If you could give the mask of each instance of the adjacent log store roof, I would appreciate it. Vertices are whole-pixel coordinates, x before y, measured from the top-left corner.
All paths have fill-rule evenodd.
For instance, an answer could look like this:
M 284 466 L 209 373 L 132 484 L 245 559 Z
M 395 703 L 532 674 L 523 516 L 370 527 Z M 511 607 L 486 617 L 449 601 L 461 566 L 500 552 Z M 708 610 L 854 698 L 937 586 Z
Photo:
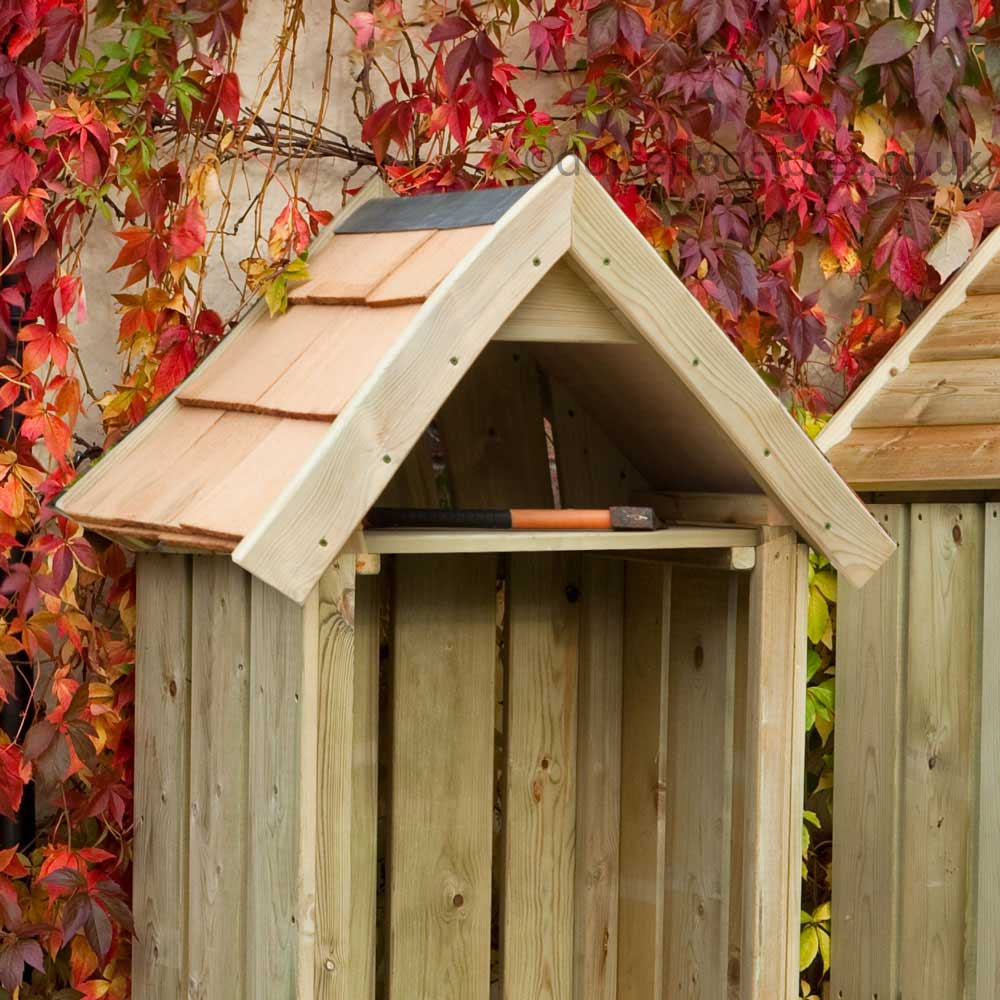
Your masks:
M 857 490 L 887 492 L 913 491 L 992 490 L 1000 489 L 1000 228 L 980 246 L 837 413 L 817 440 L 846 480 Z
M 176 548 L 230 551 L 238 564 L 296 600 L 303 600 L 331 561 L 344 546 L 464 374 L 491 340 L 519 341 L 542 368 L 567 383 L 654 490 L 765 493 L 789 515 L 790 522 L 852 580 L 861 584 L 891 554 L 894 545 L 701 306 L 576 158 L 567 158 L 532 187 L 396 199 L 378 181 L 370 184 L 352 201 L 310 255 L 311 280 L 291 293 L 288 313 L 271 319 L 259 306 L 163 404 L 59 498 L 59 509 L 89 527 L 116 538 Z

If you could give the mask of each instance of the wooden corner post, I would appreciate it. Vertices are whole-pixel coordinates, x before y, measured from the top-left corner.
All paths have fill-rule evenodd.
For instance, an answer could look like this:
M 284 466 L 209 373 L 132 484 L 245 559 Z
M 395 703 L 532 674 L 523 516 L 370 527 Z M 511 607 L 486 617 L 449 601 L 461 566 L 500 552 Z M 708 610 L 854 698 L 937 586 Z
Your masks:
M 806 626 L 808 591 L 808 551 L 790 528 L 765 528 L 751 579 L 747 695 L 746 782 L 743 939 L 740 1000 L 792 1000 L 797 997 L 801 884 L 801 827 L 803 810 Z

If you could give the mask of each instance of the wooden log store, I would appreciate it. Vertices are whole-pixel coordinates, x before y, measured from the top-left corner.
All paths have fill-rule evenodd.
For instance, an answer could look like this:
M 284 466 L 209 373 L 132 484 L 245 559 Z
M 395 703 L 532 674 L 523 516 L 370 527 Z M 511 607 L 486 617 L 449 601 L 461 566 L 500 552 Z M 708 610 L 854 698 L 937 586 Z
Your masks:
M 141 1000 L 319 1000 L 679 1000 L 793 1000 L 797 987 L 808 540 L 861 588 L 896 546 L 670 269 L 574 158 L 531 187 L 396 199 L 374 181 L 343 212 L 310 258 L 311 281 L 293 290 L 286 315 L 252 314 L 159 408 L 58 500 L 62 512 L 138 551 L 135 990 Z M 371 508 L 607 508 L 632 502 L 655 508 L 663 526 L 648 531 L 373 528 Z
M 838 612 L 836 778 L 833 907 L 833 996 L 840 1000 L 997 1000 L 1000 990 L 1000 732 L 991 710 L 1000 704 L 1000 385 L 1000 232 L 994 232 L 932 302 L 822 432 L 818 442 L 845 478 L 868 498 L 872 512 L 899 543 L 898 551 L 866 586 L 841 585 Z

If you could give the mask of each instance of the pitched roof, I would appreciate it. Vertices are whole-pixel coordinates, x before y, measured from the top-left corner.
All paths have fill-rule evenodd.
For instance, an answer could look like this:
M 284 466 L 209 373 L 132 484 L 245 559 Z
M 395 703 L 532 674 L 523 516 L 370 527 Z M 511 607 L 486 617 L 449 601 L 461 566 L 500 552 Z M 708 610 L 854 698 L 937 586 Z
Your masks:
M 816 440 L 848 482 L 858 489 L 877 491 L 992 489 L 1000 488 L 1000 228 L 990 235 L 953 277 L 846 402 Z
M 762 490 L 789 512 L 799 530 L 854 582 L 862 582 L 893 552 L 893 544 L 701 306 L 575 158 L 568 158 L 531 188 L 387 200 L 368 187 L 336 222 L 334 235 L 311 256 L 312 280 L 292 293 L 289 312 L 273 320 L 258 313 L 246 321 L 147 419 L 58 500 L 62 512 L 105 533 L 152 537 L 166 544 L 232 549 L 235 562 L 290 596 L 302 601 L 356 528 L 439 409 L 491 339 L 528 340 L 539 364 L 567 381 L 618 433 L 618 444 L 655 489 Z

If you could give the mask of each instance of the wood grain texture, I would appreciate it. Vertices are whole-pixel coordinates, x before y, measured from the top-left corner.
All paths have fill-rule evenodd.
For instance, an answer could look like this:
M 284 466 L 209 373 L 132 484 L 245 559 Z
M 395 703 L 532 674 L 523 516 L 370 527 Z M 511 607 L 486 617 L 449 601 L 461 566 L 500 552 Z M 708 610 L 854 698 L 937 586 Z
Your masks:
M 329 421 L 339 415 L 355 393 L 409 327 L 417 312 L 417 307 L 403 305 L 378 310 L 366 309 L 353 310 L 338 323 L 331 321 L 327 329 L 314 341 L 309 350 L 276 376 L 268 387 L 253 403 L 256 410 Z M 234 381 L 233 394 L 241 391 Z
M 1000 357 L 1000 332 L 997 328 L 996 317 L 1000 311 L 1000 295 L 971 295 L 963 304 L 941 319 L 936 327 L 922 343 L 914 349 L 911 355 L 911 362 L 971 360 L 975 359 Z
M 318 688 L 316 868 L 317 892 L 314 1000 L 374 1000 L 377 866 L 376 848 L 378 725 L 378 593 L 376 580 L 355 574 L 355 557 L 343 554 L 331 564 L 319 585 L 319 619 Z
M 557 379 L 550 379 L 551 417 L 561 505 L 565 507 L 599 507 L 628 504 L 633 493 L 644 489 L 646 485 L 642 476 L 612 442 L 598 421 L 576 401 L 567 386 Z
M 226 557 L 203 557 L 192 559 L 191 747 L 190 788 L 188 944 L 189 954 L 188 1000 L 212 1000 L 225 995 L 243 995 L 245 987 L 246 923 L 246 882 L 248 871 L 249 681 L 250 578 Z
M 413 253 L 377 284 L 366 297 L 366 305 L 383 308 L 390 306 L 423 302 L 434 289 L 489 231 L 490 226 L 476 226 L 467 228 L 451 229 L 437 231 Z
M 873 370 L 843 404 L 817 437 L 816 443 L 825 454 L 851 434 L 855 418 L 879 393 L 886 382 L 908 367 L 914 354 L 928 338 L 933 335 L 942 321 L 965 303 L 967 294 L 975 292 L 978 277 L 985 272 L 1000 252 L 1000 231 L 993 231 L 983 242 L 964 266 L 954 273 L 942 290 L 922 312 L 917 319 L 877 364 Z
M 984 543 L 983 508 L 978 505 L 919 504 L 912 507 L 910 528 L 909 633 L 903 730 L 904 752 L 901 866 L 900 992 L 909 1000 L 933 1000 L 966 995 L 966 935 L 972 933 L 967 908 L 971 891 L 978 743 L 975 722 L 979 685 Z
M 630 223 L 595 179 L 582 173 L 576 178 L 571 256 L 596 287 L 602 290 L 621 310 L 739 450 L 761 488 L 793 515 L 800 532 L 828 557 L 846 577 L 861 585 L 891 554 L 895 547 L 847 486 L 832 475 L 828 464 L 784 408 L 689 292 Z
M 503 927 L 503 993 L 505 1000 L 533 997 L 542 1000 L 573 1000 L 576 791 L 577 694 L 580 644 L 580 558 L 553 554 L 520 554 L 511 558 L 509 592 L 509 648 L 507 694 L 507 785 L 505 825 L 506 851 Z
M 317 781 L 317 712 L 318 598 L 315 590 L 302 608 L 255 577 L 251 586 L 251 654 L 249 847 L 247 1000 L 308 1000 L 314 988 L 316 805 L 313 792 Z
M 1000 426 L 996 425 L 950 427 L 872 428 L 854 430 L 848 439 L 831 450 L 829 456 L 838 472 L 857 490 L 878 491 L 993 489 L 1000 487 Z
M 574 1000 L 617 1000 L 620 807 L 624 598 L 624 562 L 586 558 L 582 568 L 577 763 L 576 866 L 574 940 Z
M 661 490 L 727 492 L 752 492 L 758 489 L 738 450 L 668 366 L 650 344 L 643 340 L 632 345 L 610 344 L 578 344 L 571 348 L 558 344 L 531 344 L 530 351 L 546 373 L 566 385 L 580 404 L 597 417 L 614 444 L 654 488 Z
M 808 597 L 808 556 L 806 547 L 798 543 L 793 531 L 771 527 L 759 549 L 757 564 L 751 576 L 748 673 L 743 902 L 743 943 L 741 959 L 741 1000 L 790 1000 L 798 996 L 801 868 L 802 791 L 804 776 L 804 752 L 801 736 L 805 708 L 806 609 Z
M 494 679 L 496 632 L 496 558 L 491 556 L 405 557 L 397 560 L 395 589 L 392 790 L 390 862 L 389 1000 L 425 997 L 437 1000 L 487 1000 L 490 994 L 491 862 L 494 782 L 493 765 Z
M 433 229 L 396 232 L 358 233 L 337 233 L 322 251 L 311 255 L 309 262 L 311 280 L 289 289 L 289 301 L 293 306 L 298 303 L 324 304 L 362 304 L 378 285 L 416 254 L 435 234 Z
M 887 382 L 881 391 L 855 419 L 854 428 L 873 427 L 906 427 L 924 425 L 947 425 L 988 424 L 1000 422 L 1000 359 L 918 362 Z
M 190 730 L 191 632 L 191 565 L 189 557 L 143 554 L 137 558 L 135 817 L 133 908 L 135 925 L 132 972 L 135 995 L 154 1000 L 179 1000 L 187 996 L 187 945 Z
M 757 529 L 727 527 L 678 527 L 650 531 L 552 530 L 531 530 L 413 529 L 365 530 L 358 543 L 368 552 L 387 554 L 408 554 L 460 552 L 597 551 L 640 552 L 710 550 L 732 550 L 756 545 L 759 535 Z
M 632 495 L 631 502 L 640 505 L 651 506 L 665 523 L 718 525 L 727 524 L 751 526 L 770 526 L 791 525 L 791 517 L 764 494 L 688 493 L 677 493 L 640 491 Z
M 490 344 L 485 348 L 468 373 L 441 408 L 436 418 L 448 465 L 454 507 L 502 507 L 549 508 L 554 504 L 543 418 L 541 379 L 534 361 L 513 345 Z
M 434 464 L 431 443 L 427 432 L 420 436 L 396 473 L 376 501 L 374 506 L 419 507 L 434 508 L 440 506 L 441 493 Z
M 323 339 L 336 338 L 355 323 L 364 324 L 369 311 L 362 306 L 338 306 L 300 305 L 274 317 L 269 317 L 244 333 L 230 351 L 227 365 L 197 371 L 182 387 L 177 399 L 186 404 L 235 409 L 248 409 L 256 404 L 281 375 L 304 355 L 309 355 Z
M 970 296 L 991 296 L 1000 293 L 1000 265 L 996 258 L 996 251 L 989 257 L 987 262 L 971 283 L 968 290 Z
M 461 263 L 431 295 L 406 333 L 334 422 L 310 463 L 303 467 L 260 523 L 234 552 L 234 560 L 298 601 L 304 599 L 329 562 L 355 528 L 405 456 L 501 324 L 569 246 L 573 179 L 554 170 L 524 195 L 479 244 L 479 252 Z
M 837 621 L 837 748 L 836 753 L 837 815 L 833 868 L 832 995 L 848 1000 L 869 1000 L 873 996 L 892 998 L 898 995 L 898 941 L 900 922 L 901 783 L 903 766 L 902 721 L 908 618 L 909 544 L 909 507 L 901 505 L 877 505 L 870 508 L 900 546 L 895 556 L 860 590 L 844 582 L 838 590 Z
M 500 341 L 590 343 L 636 343 L 636 336 L 608 304 L 597 296 L 566 260 L 557 263 L 500 328 L 493 339 Z
M 1000 791 L 997 780 L 1000 769 L 1000 731 L 990 716 L 993 706 L 1000 704 L 1000 617 L 996 610 L 1000 605 L 1000 503 L 985 504 L 984 547 L 984 607 L 981 694 L 979 709 L 979 753 L 977 859 L 975 914 L 975 980 L 968 994 L 976 1000 L 987 1000 L 1000 995 L 1000 855 L 995 848 L 1000 831 Z
M 738 581 L 734 574 L 675 568 L 672 575 L 669 670 L 670 716 L 666 761 L 665 998 L 672 1000 L 721 1000 L 727 993 L 729 953 L 730 881 L 737 591 Z
M 746 823 L 746 783 L 748 740 L 748 704 L 750 581 L 749 575 L 741 575 L 737 582 L 736 669 L 734 691 L 734 730 L 733 745 L 731 869 L 730 895 L 728 975 L 727 1000 L 740 1000 L 743 933 L 745 913 L 743 901 Z
M 667 764 L 669 651 L 671 569 L 652 564 L 629 562 L 626 571 L 623 688 L 618 986 L 618 1000 L 659 1000 L 664 995 L 666 830 L 667 826 L 665 785 Z

